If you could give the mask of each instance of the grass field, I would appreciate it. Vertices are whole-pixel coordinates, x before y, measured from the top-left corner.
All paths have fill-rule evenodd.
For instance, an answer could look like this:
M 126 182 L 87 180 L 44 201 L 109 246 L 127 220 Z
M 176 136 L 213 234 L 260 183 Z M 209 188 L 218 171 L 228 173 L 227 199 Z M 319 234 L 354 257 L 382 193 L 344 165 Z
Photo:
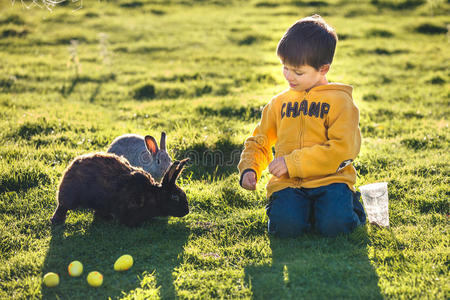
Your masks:
M 68 1 L 49 10 L 30 5 L 32 1 L 5 1 L 0 7 L 0 299 L 44 298 L 48 299 L 235 298 L 275 299 L 387 299 L 450 299 L 449 260 L 449 118 L 450 4 L 448 0 L 301 1 L 297 0 L 203 0 Z M 245 138 L 249 136 L 260 117 L 261 108 L 271 97 L 287 88 L 275 50 L 279 38 L 294 21 L 317 12 L 336 28 L 340 40 L 328 80 L 354 85 L 354 99 L 360 110 L 360 124 L 363 140 L 361 152 L 355 163 L 358 174 L 356 186 L 379 181 L 389 181 L 390 229 L 365 225 L 346 237 L 326 238 L 311 234 L 295 239 L 279 239 L 267 236 L 264 187 L 270 176 L 265 173 L 255 192 L 248 192 L 239 187 L 236 167 Z M 92 211 L 69 212 L 65 228 L 50 228 L 49 219 L 56 206 L 55 197 L 61 174 L 73 158 L 81 154 L 104 150 L 115 137 L 125 133 L 152 134 L 158 139 L 162 130 L 167 131 L 169 152 L 175 160 L 190 156 L 191 163 L 178 181 L 187 193 L 191 212 L 185 217 L 154 220 L 137 229 L 127 229 L 115 222 L 94 220 Z M 113 271 L 114 260 L 123 254 L 131 254 L 136 262 L 132 269 L 121 274 Z M 88 286 L 85 279 L 88 271 L 99 270 L 104 276 L 104 284 L 98 288 Z M 82 277 L 70 278 L 66 267 L 73 260 L 82 261 L 85 271 Z M 41 282 L 46 272 L 58 272 L 61 280 L 59 287 L 47 288 Z

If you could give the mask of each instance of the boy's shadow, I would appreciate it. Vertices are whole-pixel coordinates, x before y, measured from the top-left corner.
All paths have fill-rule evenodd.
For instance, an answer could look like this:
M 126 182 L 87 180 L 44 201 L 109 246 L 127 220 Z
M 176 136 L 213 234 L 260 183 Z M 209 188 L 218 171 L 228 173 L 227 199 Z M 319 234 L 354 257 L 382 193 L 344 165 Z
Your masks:
M 252 290 L 254 299 L 383 299 L 378 284 L 378 277 L 368 258 L 366 246 L 367 234 L 365 227 L 357 228 L 358 233 L 347 236 L 340 236 L 336 238 L 326 238 L 315 235 L 308 235 L 295 239 L 281 239 L 270 236 L 270 247 L 272 251 L 272 263 L 268 265 L 247 267 L 245 272 L 246 280 Z
M 175 289 L 173 283 L 172 272 L 178 264 L 178 255 L 182 252 L 188 236 L 188 230 L 183 223 L 174 223 L 170 224 L 166 218 L 162 218 L 146 222 L 142 227 L 131 229 L 123 226 L 114 221 L 94 220 L 91 225 L 86 221 L 67 222 L 65 226 L 52 227 L 52 235 L 46 257 L 43 266 L 43 274 L 50 272 L 58 273 L 60 277 L 60 285 L 53 288 L 42 287 L 43 298 L 58 299 L 97 299 L 118 298 L 130 294 L 138 294 L 142 296 L 159 294 L 160 298 L 176 298 Z M 116 259 L 124 254 L 130 254 L 134 260 L 132 268 L 123 272 L 115 272 L 113 268 Z M 99 271 L 105 277 L 102 286 L 95 288 L 88 285 L 86 281 L 87 274 L 92 271 Z M 84 271 L 80 277 L 69 277 L 67 269 L 69 263 L 75 260 L 82 262 Z

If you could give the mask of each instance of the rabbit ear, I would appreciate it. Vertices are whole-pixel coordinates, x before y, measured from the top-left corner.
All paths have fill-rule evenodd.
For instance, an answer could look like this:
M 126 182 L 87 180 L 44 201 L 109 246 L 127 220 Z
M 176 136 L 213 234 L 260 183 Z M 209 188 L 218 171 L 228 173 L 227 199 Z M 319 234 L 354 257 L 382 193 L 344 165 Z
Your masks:
M 173 175 L 170 179 L 171 180 L 170 182 L 171 184 L 175 184 L 177 179 L 183 170 L 183 169 L 185 165 L 189 160 L 189 158 L 184 158 L 186 159 L 181 160 L 178 165 L 176 169 L 174 174 Z
M 171 183 L 171 179 L 176 171 L 178 166 L 180 162 L 179 161 L 175 161 L 169 168 L 165 174 L 162 181 L 162 185 L 165 186 L 169 185 Z
M 166 150 L 166 134 L 165 132 L 161 132 L 160 146 L 161 150 L 167 151 Z
M 158 148 L 156 140 L 155 141 L 154 137 L 148 135 L 146 136 L 145 137 L 145 143 L 148 150 L 152 155 L 154 155 L 158 152 Z

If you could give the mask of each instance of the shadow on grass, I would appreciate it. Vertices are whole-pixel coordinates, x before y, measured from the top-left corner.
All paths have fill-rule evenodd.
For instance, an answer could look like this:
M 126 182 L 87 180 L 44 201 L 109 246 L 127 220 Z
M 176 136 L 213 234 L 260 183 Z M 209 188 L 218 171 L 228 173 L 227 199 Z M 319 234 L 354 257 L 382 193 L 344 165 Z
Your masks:
M 168 224 L 167 219 L 162 218 L 147 222 L 140 228 L 132 229 L 124 227 L 116 223 L 100 220 L 96 220 L 85 228 L 81 222 L 53 228 L 49 249 L 43 267 L 43 274 L 50 272 L 58 273 L 60 277 L 60 285 L 53 288 L 42 287 L 43 299 L 105 299 L 110 298 L 115 299 L 130 295 L 137 295 L 142 296 L 159 294 L 162 299 L 175 298 L 176 294 L 174 288 L 172 274 L 173 270 L 178 264 L 178 255 L 182 252 L 188 236 L 188 229 L 182 224 L 176 223 Z M 124 254 L 130 254 L 134 260 L 134 264 L 130 270 L 123 272 L 114 271 L 113 266 L 117 258 Z M 95 288 L 88 285 L 86 281 L 87 274 L 92 271 L 99 271 L 105 277 L 102 286 Z M 79 260 L 83 265 L 83 274 L 79 277 L 69 277 L 66 266 L 73 260 Z M 157 282 L 152 286 L 146 285 L 149 281 Z
M 60 90 L 60 94 L 65 97 L 70 96 L 74 91 L 77 85 L 87 83 L 95 83 L 96 87 L 89 99 L 90 102 L 94 102 L 96 98 L 100 92 L 102 84 L 116 79 L 115 73 L 110 73 L 96 76 L 83 76 L 75 75 L 72 79 L 68 80 L 68 84 L 66 87 L 66 80 Z
M 366 249 L 367 233 L 365 228 L 357 228 L 357 232 L 347 236 L 340 236 L 336 238 L 326 238 L 311 234 L 297 239 L 282 239 L 270 237 L 270 245 L 272 252 L 272 265 L 252 266 L 246 268 L 246 280 L 251 288 L 255 299 L 383 299 L 378 284 L 378 277 L 368 258 Z
M 232 174 L 237 172 L 237 166 L 239 161 L 243 146 L 234 143 L 227 139 L 218 140 L 214 145 L 207 145 L 204 143 L 197 143 L 189 146 L 174 150 L 174 156 L 176 159 L 180 159 L 188 157 L 190 158 L 185 174 L 190 173 L 192 179 L 196 180 L 201 179 L 215 179 L 227 177 Z
M 76 78 L 72 79 L 68 87 L 66 87 L 65 83 L 62 87 L 60 92 L 62 96 L 66 97 L 70 95 L 74 90 L 76 86 L 79 82 L 79 78 L 78 77 L 74 77 Z

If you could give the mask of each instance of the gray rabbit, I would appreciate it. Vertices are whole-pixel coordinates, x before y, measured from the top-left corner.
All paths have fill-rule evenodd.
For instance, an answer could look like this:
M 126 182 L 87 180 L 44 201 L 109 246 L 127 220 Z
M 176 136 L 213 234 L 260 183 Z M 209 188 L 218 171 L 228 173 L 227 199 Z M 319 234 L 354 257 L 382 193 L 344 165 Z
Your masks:
M 134 134 L 126 134 L 118 137 L 112 142 L 107 151 L 109 153 L 113 153 L 117 155 L 125 157 L 129 161 L 132 166 L 141 167 L 145 171 L 151 174 L 154 179 L 159 183 L 172 161 L 166 149 L 166 136 L 165 132 L 161 132 L 160 147 L 160 150 L 154 137 L 147 135 L 145 137 Z

